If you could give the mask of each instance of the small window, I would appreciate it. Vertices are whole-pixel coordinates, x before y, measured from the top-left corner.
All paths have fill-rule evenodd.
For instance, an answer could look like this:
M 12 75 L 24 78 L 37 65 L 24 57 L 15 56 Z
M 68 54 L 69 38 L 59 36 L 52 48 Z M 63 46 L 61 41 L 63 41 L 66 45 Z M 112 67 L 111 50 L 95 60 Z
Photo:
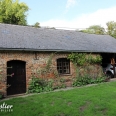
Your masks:
M 59 58 L 61 59 L 57 59 L 57 69 L 59 74 L 70 74 L 70 60 L 69 60 L 66 58 Z

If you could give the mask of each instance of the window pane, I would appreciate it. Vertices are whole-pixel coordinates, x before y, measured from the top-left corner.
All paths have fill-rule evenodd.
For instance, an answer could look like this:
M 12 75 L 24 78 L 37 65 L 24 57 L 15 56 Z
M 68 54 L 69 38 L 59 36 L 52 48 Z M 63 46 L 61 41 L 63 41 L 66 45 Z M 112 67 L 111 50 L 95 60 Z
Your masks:
M 60 74 L 69 74 L 70 72 L 70 60 L 69 60 L 65 58 L 59 58 L 61 59 L 57 59 L 57 69 Z

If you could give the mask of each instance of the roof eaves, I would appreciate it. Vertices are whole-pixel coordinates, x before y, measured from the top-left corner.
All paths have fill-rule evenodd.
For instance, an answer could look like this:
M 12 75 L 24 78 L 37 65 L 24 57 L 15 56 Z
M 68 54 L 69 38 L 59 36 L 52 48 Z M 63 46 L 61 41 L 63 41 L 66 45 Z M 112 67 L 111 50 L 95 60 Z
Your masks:
M 116 52 L 112 52 L 100 51 L 84 50 L 71 50 L 57 49 L 37 49 L 23 48 L 0 48 L 0 51 L 30 51 L 34 52 L 38 51 L 47 52 L 82 52 L 86 53 L 84 52 L 91 53 L 116 53 Z

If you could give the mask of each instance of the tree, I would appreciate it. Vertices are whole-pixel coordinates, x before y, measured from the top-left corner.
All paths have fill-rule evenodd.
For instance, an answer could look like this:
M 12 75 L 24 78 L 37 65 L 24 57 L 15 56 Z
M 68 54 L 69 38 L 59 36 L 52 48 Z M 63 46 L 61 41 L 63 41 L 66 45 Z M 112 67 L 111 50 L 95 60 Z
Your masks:
M 107 27 L 107 34 L 111 35 L 112 37 L 116 38 L 116 22 L 112 21 L 110 21 L 106 23 Z
M 33 25 L 33 27 L 40 28 L 40 24 L 41 23 L 37 22 Z
M 81 30 L 81 32 L 89 33 L 94 34 L 105 34 L 105 29 L 102 27 L 98 25 L 95 25 L 91 26 L 88 28 L 84 30 Z
M 19 0 L 0 0 L 0 23 L 14 24 L 19 25 L 27 25 L 27 21 L 26 20 L 27 14 L 26 13 L 29 9 L 27 5 L 24 3 L 19 3 Z

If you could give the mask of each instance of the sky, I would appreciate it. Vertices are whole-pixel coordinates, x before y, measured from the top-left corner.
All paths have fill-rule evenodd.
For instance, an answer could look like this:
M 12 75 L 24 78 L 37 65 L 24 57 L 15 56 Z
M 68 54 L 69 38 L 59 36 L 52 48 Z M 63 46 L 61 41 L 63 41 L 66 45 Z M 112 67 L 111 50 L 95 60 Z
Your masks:
M 20 0 L 18 1 L 26 3 L 29 8 L 27 19 L 28 25 L 33 25 L 37 22 L 39 22 L 41 27 L 52 27 L 66 29 L 84 29 L 89 27 L 90 26 L 95 25 L 99 25 L 105 28 L 106 28 L 106 23 L 109 21 L 115 21 L 116 23 L 116 0 Z

